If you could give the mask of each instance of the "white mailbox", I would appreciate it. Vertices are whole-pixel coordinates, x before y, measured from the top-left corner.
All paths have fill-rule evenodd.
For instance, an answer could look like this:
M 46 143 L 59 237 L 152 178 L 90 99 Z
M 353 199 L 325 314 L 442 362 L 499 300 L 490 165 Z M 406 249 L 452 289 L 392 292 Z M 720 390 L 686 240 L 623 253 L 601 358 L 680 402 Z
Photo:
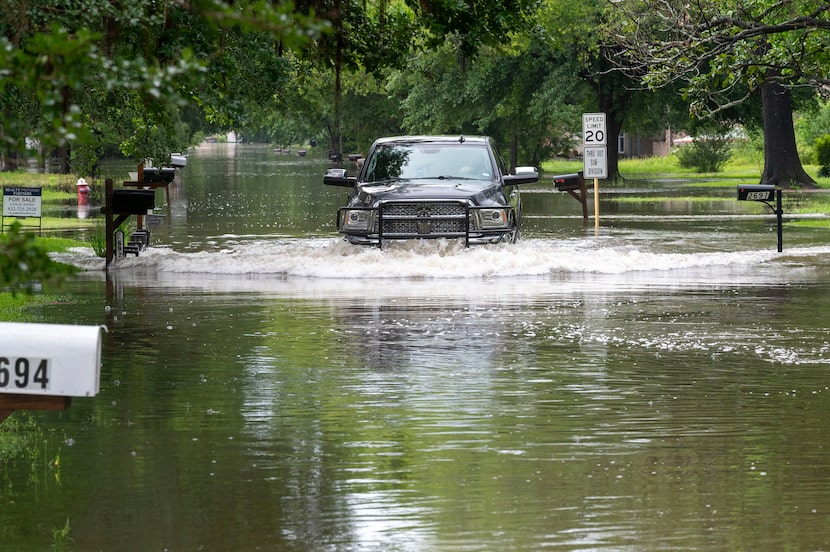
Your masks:
M 0 323 L 0 393 L 87 397 L 96 395 L 99 390 L 102 334 L 105 328 L 101 326 L 13 323 Z

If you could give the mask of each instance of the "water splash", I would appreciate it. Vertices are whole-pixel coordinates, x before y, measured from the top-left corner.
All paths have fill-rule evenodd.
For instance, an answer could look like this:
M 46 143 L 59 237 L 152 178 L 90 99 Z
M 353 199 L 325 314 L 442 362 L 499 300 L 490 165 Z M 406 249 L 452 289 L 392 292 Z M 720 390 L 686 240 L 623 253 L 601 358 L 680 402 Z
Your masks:
M 226 236 L 209 250 L 181 252 L 167 247 L 152 247 L 138 257 L 129 257 L 117 261 L 111 268 L 117 271 L 151 269 L 161 273 L 232 275 L 270 275 L 346 279 L 456 279 L 583 274 L 607 275 L 717 268 L 744 270 L 775 261 L 784 266 L 802 258 L 817 258 L 830 252 L 830 246 L 794 249 L 782 254 L 767 250 L 708 252 L 677 252 L 650 250 L 644 245 L 609 245 L 595 240 L 525 240 L 517 244 L 504 244 L 466 248 L 457 241 L 437 240 L 393 243 L 382 249 L 350 245 L 338 239 L 242 239 Z M 103 269 L 103 261 L 92 256 L 91 251 L 78 249 L 56 257 L 59 260 L 90 270 Z

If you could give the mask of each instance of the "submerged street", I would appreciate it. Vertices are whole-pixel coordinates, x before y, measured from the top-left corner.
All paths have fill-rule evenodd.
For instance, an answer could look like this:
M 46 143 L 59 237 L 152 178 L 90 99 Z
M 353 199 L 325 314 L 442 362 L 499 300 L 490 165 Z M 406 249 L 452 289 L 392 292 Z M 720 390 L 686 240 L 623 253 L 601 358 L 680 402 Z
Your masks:
M 67 412 L 34 414 L 47 431 L 41 459 L 11 466 L 0 494 L 0 534 L 9 550 L 52 550 L 55 529 L 71 526 L 71 551 L 217 551 L 730 550 L 821 550 L 830 548 L 830 386 L 826 373 L 830 364 L 830 241 L 825 230 L 787 224 L 783 253 L 776 253 L 774 215 L 735 199 L 734 189 L 693 189 L 681 182 L 645 189 L 637 184 L 603 193 L 600 229 L 583 224 L 579 204 L 544 180 L 523 190 L 525 220 L 520 243 L 466 249 L 451 241 L 393 244 L 383 250 L 346 245 L 334 232 L 334 216 L 346 192 L 322 186 L 325 163 L 252 146 L 217 144 L 195 150 L 171 191 L 166 217 L 153 232 L 153 247 L 107 271 L 91 251 L 78 250 L 61 259 L 88 269 L 65 286 L 73 302 L 42 307 L 43 322 L 106 325 L 100 395 L 74 401 Z M 660 201 L 629 201 L 653 194 Z

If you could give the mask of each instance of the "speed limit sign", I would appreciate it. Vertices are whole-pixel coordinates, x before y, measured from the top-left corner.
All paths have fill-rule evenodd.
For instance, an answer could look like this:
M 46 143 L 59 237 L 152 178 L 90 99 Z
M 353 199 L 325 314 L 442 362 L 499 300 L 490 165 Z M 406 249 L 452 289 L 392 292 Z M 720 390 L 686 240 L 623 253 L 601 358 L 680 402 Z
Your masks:
M 608 178 L 607 157 L 607 146 L 606 113 L 583 113 L 583 155 L 584 165 L 583 174 L 585 179 L 594 178 L 594 203 L 595 227 L 599 228 L 599 191 L 598 180 Z
M 583 142 L 585 146 L 603 146 L 607 145 L 606 121 L 606 113 L 583 113 Z

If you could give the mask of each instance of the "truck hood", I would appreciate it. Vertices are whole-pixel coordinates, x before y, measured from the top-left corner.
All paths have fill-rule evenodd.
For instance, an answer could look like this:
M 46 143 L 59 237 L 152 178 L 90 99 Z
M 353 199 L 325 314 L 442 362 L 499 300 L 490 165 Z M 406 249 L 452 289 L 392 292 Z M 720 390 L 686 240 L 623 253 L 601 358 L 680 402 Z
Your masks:
M 473 206 L 506 205 L 504 194 L 498 183 L 475 180 L 441 178 L 436 179 L 397 180 L 380 183 L 373 183 L 359 186 L 353 205 L 370 207 L 381 201 L 406 201 L 431 200 L 469 200 Z

